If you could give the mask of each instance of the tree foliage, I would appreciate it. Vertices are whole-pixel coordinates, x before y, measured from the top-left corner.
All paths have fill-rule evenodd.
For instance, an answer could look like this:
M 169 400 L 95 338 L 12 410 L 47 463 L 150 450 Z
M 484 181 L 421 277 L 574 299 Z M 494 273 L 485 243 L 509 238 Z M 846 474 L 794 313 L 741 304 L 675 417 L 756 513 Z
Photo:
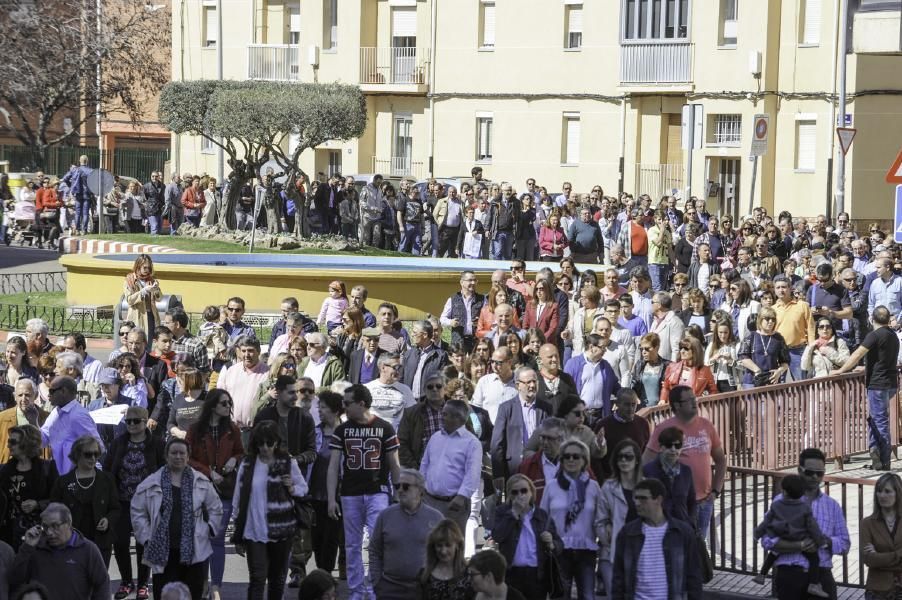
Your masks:
M 95 116 L 97 103 L 101 102 L 104 113 L 123 112 L 134 122 L 141 120 L 147 109 L 147 103 L 169 79 L 170 31 L 170 10 L 164 5 L 152 6 L 144 0 L 104 0 L 100 17 L 101 35 L 97 35 L 98 16 L 93 1 L 74 2 L 63 0 L 3 0 L 0 17 L 0 129 L 41 152 L 76 135 L 83 124 Z M 51 123 L 63 117 L 72 119 L 72 128 L 57 135 L 51 134 Z M 99 83 L 96 76 L 98 63 L 103 74 Z
M 302 172 L 299 163 L 301 153 L 331 140 L 342 141 L 359 137 L 366 127 L 366 110 L 364 96 L 358 87 L 340 84 L 289 83 L 237 81 L 186 81 L 167 84 L 163 91 L 160 102 L 160 121 L 176 133 L 202 136 L 221 147 L 227 156 L 231 169 L 225 214 L 227 227 L 234 227 L 234 208 L 240 188 L 254 176 L 261 178 L 260 168 L 271 159 L 276 161 L 288 179 L 287 189 L 293 194 L 296 189 L 294 184 Z M 289 148 L 289 137 L 293 133 L 298 145 Z

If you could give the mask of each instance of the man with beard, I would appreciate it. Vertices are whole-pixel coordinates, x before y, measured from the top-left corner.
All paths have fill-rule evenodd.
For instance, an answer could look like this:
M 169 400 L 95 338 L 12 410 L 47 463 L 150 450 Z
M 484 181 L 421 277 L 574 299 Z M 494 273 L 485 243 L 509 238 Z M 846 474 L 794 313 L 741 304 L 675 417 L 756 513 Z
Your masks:
M 40 356 L 49 352 L 53 346 L 49 340 L 49 325 L 42 319 L 38 318 L 34 318 L 27 321 L 25 331 L 29 357 L 31 357 L 35 363 Z

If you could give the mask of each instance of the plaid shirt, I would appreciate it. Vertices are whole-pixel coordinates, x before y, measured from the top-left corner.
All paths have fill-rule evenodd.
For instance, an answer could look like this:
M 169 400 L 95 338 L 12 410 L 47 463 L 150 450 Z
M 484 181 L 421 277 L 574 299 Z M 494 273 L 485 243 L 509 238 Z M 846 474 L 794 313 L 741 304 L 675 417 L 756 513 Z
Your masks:
M 200 372 L 208 372 L 210 367 L 206 348 L 199 338 L 198 338 L 187 333 L 180 338 L 173 341 L 173 351 L 177 353 L 184 353 L 189 355 L 193 358 L 195 366 Z
M 434 410 L 426 402 L 424 414 L 425 418 L 423 436 L 423 446 L 424 448 L 432 436 L 441 429 L 442 425 L 441 410 Z
M 837 501 L 819 491 L 814 500 L 810 500 L 807 495 L 803 496 L 804 500 L 810 502 L 813 515 L 823 534 L 831 540 L 831 548 L 818 548 L 819 562 L 820 567 L 832 569 L 832 555 L 841 555 L 848 552 L 851 544 L 848 530 L 841 507 Z M 808 567 L 808 563 L 802 553 L 783 553 L 778 556 L 774 566 L 797 566 Z M 761 538 L 761 547 L 770 552 L 781 538 L 765 536 Z M 782 498 L 781 494 L 774 498 L 775 502 Z

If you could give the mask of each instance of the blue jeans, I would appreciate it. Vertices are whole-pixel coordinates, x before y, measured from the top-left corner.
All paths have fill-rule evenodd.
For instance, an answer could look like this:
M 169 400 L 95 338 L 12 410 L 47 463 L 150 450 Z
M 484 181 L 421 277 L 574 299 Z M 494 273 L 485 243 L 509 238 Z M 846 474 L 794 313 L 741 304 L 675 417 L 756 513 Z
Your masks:
M 405 223 L 399 248 L 399 252 L 405 252 L 417 255 L 421 255 L 422 239 L 422 223 Z
M 652 289 L 657 292 L 662 291 L 666 291 L 672 266 L 668 265 L 656 264 L 650 263 L 648 266 L 649 273 L 651 280 Z
M 894 389 L 873 390 L 868 388 L 867 392 L 869 415 L 873 422 L 881 439 L 879 442 L 874 434 L 873 429 L 869 427 L 869 448 L 878 448 L 880 452 L 880 459 L 885 464 L 890 463 L 891 443 L 889 424 L 889 403 L 895 396 L 898 390 Z
M 804 346 L 796 348 L 792 348 L 788 350 L 789 354 L 789 370 L 792 377 L 793 381 L 801 381 L 802 378 L 801 361 L 805 348 Z
M 211 540 L 212 550 L 212 555 L 209 562 L 210 566 L 210 575 L 211 585 L 221 587 L 223 578 L 225 563 L 225 541 L 226 529 L 233 510 L 232 499 L 222 499 L 223 514 L 219 533 Z
M 438 228 L 435 222 L 431 222 L 430 225 L 431 240 L 432 250 L 432 257 L 437 259 L 438 255 L 439 241 Z
M 85 233 L 89 231 L 91 218 L 90 217 L 91 202 L 90 198 L 76 198 L 76 228 L 78 232 Z
M 714 510 L 714 497 L 713 494 L 705 501 L 701 501 L 697 503 L 697 524 L 699 535 L 707 541 Z
M 149 215 L 147 217 L 150 229 L 150 235 L 159 235 L 162 223 L 162 217 L 158 215 Z
M 512 255 L 513 237 L 511 232 L 505 231 L 497 231 L 491 241 L 491 260 L 511 260 Z
M 578 600 L 595 600 L 595 570 L 597 552 L 589 550 L 578 550 L 564 549 L 559 559 L 561 575 L 565 598 L 571 598 L 572 583 L 576 583 Z
M 368 594 L 372 597 L 372 591 L 365 577 L 362 553 L 362 546 L 364 525 L 372 535 L 378 515 L 389 505 L 389 496 L 384 493 L 355 496 L 341 496 L 341 506 L 344 526 L 348 589 L 350 593 L 349 600 L 363 600 L 364 596 Z

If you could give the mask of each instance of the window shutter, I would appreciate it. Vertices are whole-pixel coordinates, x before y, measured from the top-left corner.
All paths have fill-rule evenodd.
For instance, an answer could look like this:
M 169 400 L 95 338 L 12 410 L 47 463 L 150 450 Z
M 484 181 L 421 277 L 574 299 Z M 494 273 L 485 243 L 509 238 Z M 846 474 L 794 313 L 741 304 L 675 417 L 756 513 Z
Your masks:
M 816 138 L 817 128 L 816 121 L 798 121 L 797 126 L 798 145 L 797 152 L 797 169 L 812 171 L 815 169 L 816 159 Z
M 583 24 L 582 5 L 578 6 L 574 6 L 570 8 L 569 17 L 569 33 L 583 33 Z
M 580 147 L 580 119 L 577 117 L 568 117 L 566 120 L 566 151 L 565 164 L 578 164 L 580 159 L 579 153 Z
M 804 28 L 803 39 L 803 44 L 820 44 L 821 23 L 822 5 L 821 0 L 805 0 Z
M 487 3 L 483 5 L 484 14 L 483 33 L 483 40 L 482 45 L 486 47 L 495 47 L 495 3 Z
M 416 17 L 416 7 L 412 8 L 394 8 L 392 11 L 392 37 L 415 37 L 417 28 Z
M 290 10 L 289 29 L 290 32 L 301 32 L 301 21 L 299 8 L 293 8 Z
M 217 15 L 215 7 L 205 7 L 204 13 L 205 19 L 206 41 L 209 46 L 211 42 L 215 43 L 218 39 L 217 21 Z

